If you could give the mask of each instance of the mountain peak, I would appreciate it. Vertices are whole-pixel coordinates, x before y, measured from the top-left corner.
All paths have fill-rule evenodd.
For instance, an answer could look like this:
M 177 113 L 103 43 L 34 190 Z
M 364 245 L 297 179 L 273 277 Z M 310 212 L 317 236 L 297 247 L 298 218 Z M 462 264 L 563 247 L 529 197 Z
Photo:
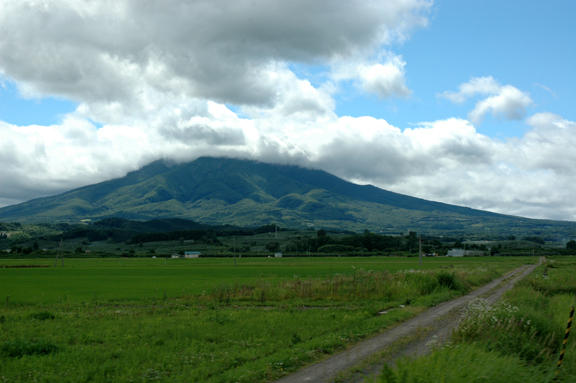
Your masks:
M 98 219 L 112 217 L 135 219 L 182 218 L 210 224 L 232 224 L 242 226 L 257 226 L 274 223 L 289 227 L 317 227 L 388 232 L 415 230 L 433 233 L 474 233 L 494 234 L 503 227 L 529 229 L 545 225 L 557 228 L 562 225 L 553 221 L 541 221 L 503 215 L 420 199 L 388 191 L 369 185 L 354 184 L 321 170 L 309 169 L 293 165 L 279 165 L 250 160 L 210 157 L 202 157 L 192 162 L 178 163 L 161 160 L 153 162 L 120 178 L 80 188 L 58 195 L 34 200 L 0 209 L 0 221 L 40 222 L 45 221 L 78 221 L 82 219 Z M 576 223 L 564 223 L 563 230 L 574 230 Z

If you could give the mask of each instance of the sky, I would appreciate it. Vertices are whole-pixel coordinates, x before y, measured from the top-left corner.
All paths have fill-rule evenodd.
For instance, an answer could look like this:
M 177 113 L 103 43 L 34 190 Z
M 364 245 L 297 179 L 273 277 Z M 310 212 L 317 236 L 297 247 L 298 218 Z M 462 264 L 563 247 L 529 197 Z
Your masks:
M 122 176 L 154 160 L 190 161 L 202 156 L 223 156 L 318 168 L 355 182 L 427 199 L 525 217 L 576 220 L 576 54 L 575 2 L 570 0 L 529 1 L 449 0 L 0 0 L 0 207 Z

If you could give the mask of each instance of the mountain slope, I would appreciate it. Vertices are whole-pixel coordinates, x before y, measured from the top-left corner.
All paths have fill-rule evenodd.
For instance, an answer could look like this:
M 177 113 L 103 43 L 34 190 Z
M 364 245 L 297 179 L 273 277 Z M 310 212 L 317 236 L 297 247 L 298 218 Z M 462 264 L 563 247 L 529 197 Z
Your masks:
M 275 223 L 290 227 L 312 226 L 353 230 L 375 230 L 387 232 L 399 232 L 415 230 L 433 233 L 496 235 L 502 232 L 540 235 L 544 233 L 571 236 L 576 233 L 576 223 L 536 220 L 503 215 L 416 198 L 380 189 L 370 185 L 362 186 L 345 181 L 326 172 L 293 166 L 275 165 L 252 161 L 216 158 L 201 158 L 190 163 L 174 164 L 157 161 L 122 178 L 80 188 L 58 195 L 34 200 L 0 209 L 0 221 L 40 222 L 45 221 L 70 221 L 109 217 L 120 217 L 134 219 L 185 218 L 211 224 L 260 225 Z

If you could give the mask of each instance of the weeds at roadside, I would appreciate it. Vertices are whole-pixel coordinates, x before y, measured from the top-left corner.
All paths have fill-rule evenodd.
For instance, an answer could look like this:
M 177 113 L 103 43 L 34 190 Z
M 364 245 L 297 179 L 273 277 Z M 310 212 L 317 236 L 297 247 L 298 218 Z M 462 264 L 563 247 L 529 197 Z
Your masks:
M 469 305 L 463 321 L 455 332 L 450 344 L 426 356 L 412 360 L 404 359 L 395 369 L 388 368 L 380 375 L 380 382 L 387 383 L 413 382 L 426 383 L 438 382 L 453 383 L 476 381 L 501 383 L 518 382 L 550 382 L 554 376 L 570 307 L 576 300 L 574 293 L 576 285 L 573 276 L 574 259 L 556 259 L 556 260 L 540 267 L 530 276 L 508 292 L 503 302 L 491 307 L 485 300 L 476 300 Z M 576 382 L 576 342 L 572 336 L 569 343 L 564 362 L 555 382 Z
M 258 283 L 251 285 L 236 285 L 220 287 L 205 295 L 206 305 L 209 301 L 223 305 L 229 305 L 233 303 L 274 304 L 285 302 L 325 302 L 333 305 L 343 302 L 352 302 L 360 300 L 377 300 L 382 304 L 389 302 L 397 302 L 405 304 L 410 304 L 424 297 L 438 294 L 442 295 L 442 299 L 446 299 L 447 295 L 456 295 L 464 293 L 469 289 L 471 282 L 467 280 L 467 273 L 459 272 L 433 271 L 410 271 L 396 273 L 356 270 L 353 275 L 336 275 L 327 279 L 304 279 L 298 278 L 273 284 L 269 282 Z

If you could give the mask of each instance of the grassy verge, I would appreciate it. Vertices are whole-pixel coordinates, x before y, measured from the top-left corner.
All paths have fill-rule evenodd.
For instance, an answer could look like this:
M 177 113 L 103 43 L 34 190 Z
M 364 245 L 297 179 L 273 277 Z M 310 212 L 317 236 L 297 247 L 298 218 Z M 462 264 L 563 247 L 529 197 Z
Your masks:
M 413 360 L 405 359 L 394 369 L 387 368 L 378 380 L 391 383 L 400 382 L 547 382 L 552 381 L 556 372 L 556 366 L 571 305 L 575 304 L 576 280 L 573 276 L 576 265 L 575 258 L 556 258 L 541 266 L 530 276 L 505 295 L 504 301 L 492 307 L 479 300 L 469 306 L 466 318 L 454 335 L 451 343 L 427 356 Z M 557 382 L 576 382 L 576 334 L 572 334 L 569 340 L 564 362 L 557 377 Z

